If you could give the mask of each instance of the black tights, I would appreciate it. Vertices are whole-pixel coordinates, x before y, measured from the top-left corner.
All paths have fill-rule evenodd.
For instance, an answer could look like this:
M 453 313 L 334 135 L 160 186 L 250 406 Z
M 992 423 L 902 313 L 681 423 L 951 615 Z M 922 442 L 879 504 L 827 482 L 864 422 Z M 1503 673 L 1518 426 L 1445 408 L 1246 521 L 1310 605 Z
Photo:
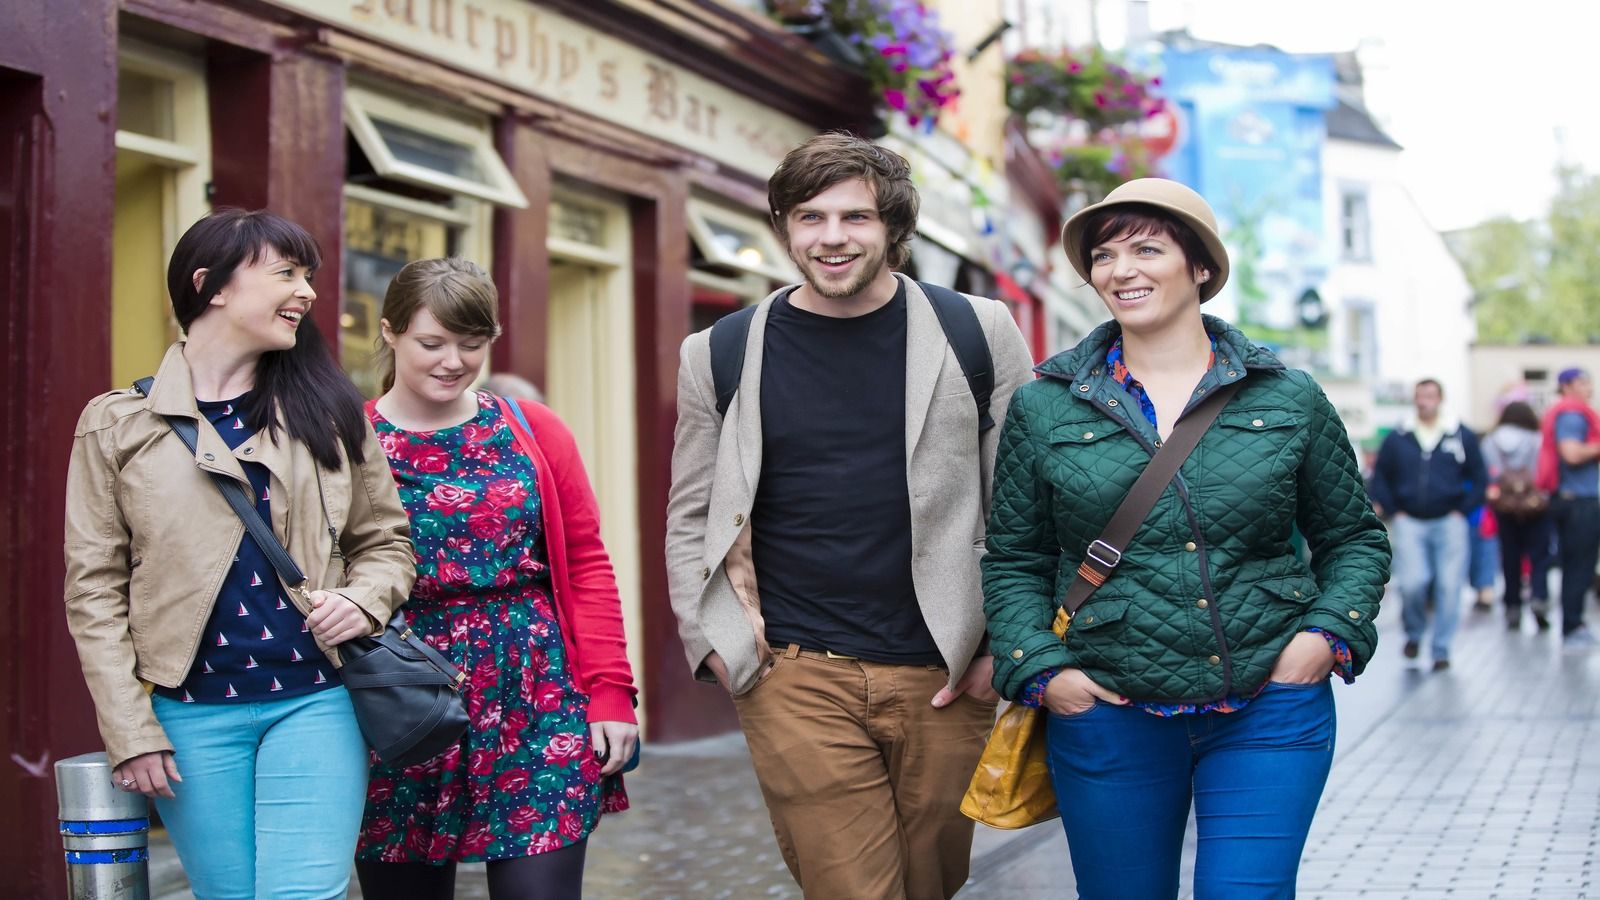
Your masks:
M 526 857 L 488 862 L 486 866 L 490 900 L 581 900 L 586 840 L 561 849 Z M 421 863 L 389 863 L 360 861 L 356 863 L 357 875 L 365 900 L 454 900 L 456 866 L 453 861 L 440 865 Z

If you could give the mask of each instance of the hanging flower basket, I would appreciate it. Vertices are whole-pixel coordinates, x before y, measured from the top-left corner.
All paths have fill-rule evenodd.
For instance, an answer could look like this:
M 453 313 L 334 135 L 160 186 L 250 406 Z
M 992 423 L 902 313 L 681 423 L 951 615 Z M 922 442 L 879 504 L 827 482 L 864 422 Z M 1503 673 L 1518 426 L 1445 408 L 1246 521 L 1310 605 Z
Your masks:
M 805 31 L 815 37 L 823 32 L 839 36 L 859 54 L 859 66 L 880 96 L 883 107 L 904 114 L 909 124 L 931 128 L 941 111 L 953 104 L 959 94 L 951 62 L 955 49 L 953 37 L 940 27 L 937 14 L 923 0 L 771 0 L 771 11 L 792 30 Z M 837 49 L 829 55 L 841 60 Z
M 1094 202 L 1126 181 L 1160 174 L 1146 145 L 1137 135 L 1125 136 L 1090 144 L 1062 146 L 1045 152 L 1045 159 L 1050 163 L 1062 188 L 1069 193 L 1082 191 Z
M 1007 105 L 1017 114 L 1026 117 L 1031 113 L 1040 112 L 1083 120 L 1094 131 L 1136 121 L 1159 112 L 1162 101 L 1153 95 L 1152 88 L 1159 86 L 1159 78 L 1148 78 L 1126 68 L 1116 57 L 1097 47 L 1047 52 L 1026 49 L 1007 62 Z

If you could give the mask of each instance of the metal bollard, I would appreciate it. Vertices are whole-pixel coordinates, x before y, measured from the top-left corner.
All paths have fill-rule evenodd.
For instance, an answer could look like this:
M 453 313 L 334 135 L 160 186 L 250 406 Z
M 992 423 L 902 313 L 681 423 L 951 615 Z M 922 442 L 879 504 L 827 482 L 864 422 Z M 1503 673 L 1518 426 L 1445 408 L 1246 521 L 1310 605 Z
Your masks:
M 104 751 L 60 760 L 55 765 L 61 834 L 65 853 L 70 900 L 149 900 L 148 857 L 149 812 L 145 796 L 119 790 L 113 785 L 110 765 Z

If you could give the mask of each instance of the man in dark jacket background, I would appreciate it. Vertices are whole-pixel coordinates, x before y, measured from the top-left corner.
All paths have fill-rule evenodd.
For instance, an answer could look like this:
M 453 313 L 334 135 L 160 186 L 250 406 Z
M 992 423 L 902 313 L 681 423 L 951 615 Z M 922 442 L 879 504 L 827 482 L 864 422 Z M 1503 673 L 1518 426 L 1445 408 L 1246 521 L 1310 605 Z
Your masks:
M 1484 502 L 1487 475 L 1476 435 L 1453 418 L 1442 414 L 1443 390 L 1438 381 L 1425 378 L 1414 387 L 1415 418 L 1386 436 L 1375 462 L 1370 493 L 1377 512 L 1389 522 L 1394 553 L 1394 579 L 1402 595 L 1402 617 L 1407 639 L 1403 652 L 1408 659 L 1417 658 L 1427 623 L 1426 601 L 1432 585 L 1435 618 L 1430 648 L 1435 672 L 1449 667 L 1450 644 L 1459 619 L 1460 596 L 1467 565 L 1469 533 L 1467 515 Z

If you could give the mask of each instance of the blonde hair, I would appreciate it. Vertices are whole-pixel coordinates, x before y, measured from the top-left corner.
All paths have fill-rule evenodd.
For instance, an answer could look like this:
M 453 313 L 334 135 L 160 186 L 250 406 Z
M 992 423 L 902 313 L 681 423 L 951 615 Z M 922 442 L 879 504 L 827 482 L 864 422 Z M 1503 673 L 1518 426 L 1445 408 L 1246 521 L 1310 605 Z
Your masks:
M 458 334 L 496 339 L 501 333 L 498 317 L 498 292 L 488 273 L 480 265 L 459 257 L 444 257 L 418 260 L 408 263 L 394 277 L 387 288 L 381 314 L 394 335 L 406 332 L 419 309 L 426 309 L 443 328 Z M 376 358 L 384 392 L 392 389 L 395 378 L 394 352 L 380 336 Z

